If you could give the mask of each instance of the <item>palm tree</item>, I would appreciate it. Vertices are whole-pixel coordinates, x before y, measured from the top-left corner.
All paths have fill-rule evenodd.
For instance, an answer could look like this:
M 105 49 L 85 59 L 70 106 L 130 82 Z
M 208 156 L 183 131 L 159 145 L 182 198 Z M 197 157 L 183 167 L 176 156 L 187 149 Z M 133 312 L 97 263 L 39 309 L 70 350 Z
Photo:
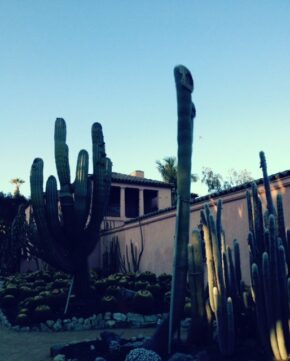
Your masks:
M 156 162 L 158 171 L 159 171 L 164 182 L 166 182 L 172 184 L 172 205 L 176 205 L 176 201 L 177 179 L 177 164 L 176 157 L 172 156 L 168 156 L 163 159 L 163 161 L 157 160 Z M 193 182 L 197 182 L 199 177 L 195 174 L 191 174 L 191 181 Z
M 10 180 L 10 183 L 15 185 L 14 196 L 16 197 L 20 195 L 20 187 L 24 182 L 25 184 L 25 181 L 19 178 L 15 178 Z

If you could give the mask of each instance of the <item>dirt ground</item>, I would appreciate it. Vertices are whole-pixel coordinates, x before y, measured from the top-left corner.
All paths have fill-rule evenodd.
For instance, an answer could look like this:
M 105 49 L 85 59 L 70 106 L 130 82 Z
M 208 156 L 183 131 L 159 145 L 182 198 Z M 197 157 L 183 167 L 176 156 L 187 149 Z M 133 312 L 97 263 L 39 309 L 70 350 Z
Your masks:
M 58 332 L 16 332 L 0 326 L 0 361 L 50 361 L 50 347 L 59 343 L 66 343 L 74 341 L 78 341 L 94 339 L 104 330 L 76 331 Z M 113 331 L 124 337 L 130 337 L 142 335 L 145 337 L 153 334 L 155 328 L 145 328 L 141 329 L 111 329 L 107 331 Z

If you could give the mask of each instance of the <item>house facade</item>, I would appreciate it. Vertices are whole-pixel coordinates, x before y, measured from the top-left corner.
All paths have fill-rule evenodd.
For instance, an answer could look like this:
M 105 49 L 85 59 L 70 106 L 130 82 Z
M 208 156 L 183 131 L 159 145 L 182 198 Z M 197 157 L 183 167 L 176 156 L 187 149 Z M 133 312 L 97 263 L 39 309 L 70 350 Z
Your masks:
M 131 241 L 140 250 L 142 236 L 144 241 L 144 249 L 140 264 L 140 271 L 148 270 L 157 274 L 165 272 L 172 273 L 174 246 L 176 211 L 175 207 L 166 208 L 155 210 L 150 213 L 145 213 L 135 218 L 127 219 L 121 224 L 103 230 L 101 236 L 101 240 L 91 258 L 91 265 L 101 267 L 102 265 L 102 254 L 105 248 L 117 236 L 120 244 L 121 251 L 124 255 L 126 244 L 129 248 Z M 200 224 L 200 211 L 207 202 L 215 213 L 218 199 L 222 199 L 223 203 L 222 221 L 227 245 L 232 247 L 234 238 L 238 240 L 240 245 L 241 265 L 244 280 L 249 284 L 250 280 L 249 255 L 248 241 L 247 240 L 249 231 L 246 192 L 251 189 L 251 184 L 247 183 L 224 191 L 197 198 L 191 201 L 190 210 L 190 229 L 192 229 Z M 290 170 L 270 176 L 271 188 L 272 196 L 275 204 L 277 194 L 281 193 L 283 197 L 285 220 L 286 227 L 290 228 Z M 256 180 L 264 209 L 266 208 L 266 198 L 262 179 Z
M 164 182 L 148 179 L 144 177 L 144 171 L 136 170 L 129 175 L 113 172 L 111 184 L 110 197 L 106 215 L 104 218 L 102 229 L 109 230 L 122 225 L 128 220 L 140 217 L 166 208 L 171 207 L 171 192 L 172 186 L 169 184 Z

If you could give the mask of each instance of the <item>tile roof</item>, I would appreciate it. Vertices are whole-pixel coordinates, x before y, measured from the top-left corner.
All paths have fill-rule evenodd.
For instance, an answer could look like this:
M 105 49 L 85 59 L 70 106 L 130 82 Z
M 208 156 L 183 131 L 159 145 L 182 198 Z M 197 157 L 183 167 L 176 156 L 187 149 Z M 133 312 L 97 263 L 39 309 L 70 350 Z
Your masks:
M 112 183 L 122 183 L 140 185 L 144 185 L 153 186 L 161 188 L 172 188 L 172 185 L 168 183 L 160 181 L 144 178 L 128 175 L 127 175 L 120 173 L 112 172 Z
M 251 185 L 254 181 L 257 185 L 259 185 L 263 184 L 263 178 L 260 178 L 253 181 L 247 182 L 237 186 L 224 190 L 218 192 L 214 192 L 203 196 L 197 197 L 191 201 L 191 205 L 199 203 L 208 201 L 212 198 L 221 196 L 233 193 L 238 191 L 245 190 L 251 187 Z M 161 209 L 157 211 L 152 212 L 136 218 L 128 220 L 124 223 L 126 224 L 147 218 L 164 213 L 175 210 L 177 206 L 172 206 L 172 207 Z M 290 170 L 285 170 L 287 171 L 280 172 L 269 176 L 270 182 L 290 176 Z

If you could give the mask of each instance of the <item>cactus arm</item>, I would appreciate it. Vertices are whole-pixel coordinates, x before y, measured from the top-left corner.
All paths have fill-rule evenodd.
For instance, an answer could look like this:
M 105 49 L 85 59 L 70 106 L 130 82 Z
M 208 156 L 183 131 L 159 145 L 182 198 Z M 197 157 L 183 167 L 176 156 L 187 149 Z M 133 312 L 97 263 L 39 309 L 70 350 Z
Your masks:
M 227 250 L 228 256 L 229 270 L 230 288 L 229 286 L 230 291 L 229 293 L 233 300 L 234 299 L 235 301 L 237 294 L 237 282 L 236 277 L 234 264 L 233 260 L 232 251 L 230 247 L 228 247 Z
M 74 229 L 75 221 L 74 216 L 73 201 L 72 188 L 70 182 L 70 171 L 68 155 L 68 147 L 66 143 L 66 124 L 63 118 L 57 118 L 55 122 L 54 140 L 55 150 L 55 161 L 59 180 L 60 184 L 60 189 L 59 196 L 62 212 L 63 217 L 64 231 L 69 239 L 72 239 L 74 235 Z
M 241 293 L 239 292 L 240 288 L 240 285 L 242 281 L 241 265 L 240 258 L 240 251 L 239 242 L 235 239 L 233 242 L 234 257 L 235 271 L 235 276 L 238 293 Z
M 217 207 L 216 224 L 216 230 L 218 245 L 218 249 L 221 249 L 222 239 L 222 201 L 220 198 L 218 201 Z
M 254 230 L 254 225 L 253 210 L 251 198 L 250 192 L 248 190 L 246 193 L 247 205 L 248 215 L 249 231 L 254 235 L 255 235 Z
M 204 332 L 203 334 L 201 327 L 204 325 L 205 315 L 204 283 L 203 261 L 202 252 L 202 246 L 201 241 L 200 234 L 199 230 L 195 228 L 192 232 L 191 239 L 191 244 L 188 245 L 188 265 L 189 277 L 188 275 L 191 300 L 192 310 L 191 314 L 192 320 L 192 337 L 195 342 L 199 339 L 200 341 L 204 336 Z
M 271 280 L 270 267 L 269 258 L 267 252 L 263 252 L 262 268 L 262 272 L 263 278 L 262 276 L 264 294 L 265 306 L 267 326 L 267 332 L 269 336 L 270 343 L 272 351 L 276 359 L 279 360 L 280 356 L 275 326 L 274 320 L 275 318 L 273 314 L 273 310 L 271 286 Z M 256 307 L 259 307 L 258 303 Z
M 264 237 L 263 222 L 263 218 L 262 205 L 261 200 L 258 194 L 258 191 L 256 183 L 252 183 L 252 191 L 254 210 L 254 226 L 255 230 L 254 234 L 255 236 L 253 239 L 254 241 L 257 254 L 261 254 L 264 250 Z M 261 259 L 254 260 L 258 264 L 259 268 L 260 266 Z
M 285 251 L 286 261 L 286 265 L 287 263 L 288 270 L 290 270 L 290 258 L 288 240 L 287 241 L 285 222 L 284 218 L 283 201 L 282 195 L 278 192 L 277 199 L 277 216 L 278 230 L 278 234 L 281 239 L 282 239 L 282 243 Z
M 33 163 L 31 169 L 30 179 L 31 197 L 31 202 L 33 209 L 33 213 L 39 234 L 39 237 L 41 241 L 41 247 L 36 244 L 37 251 L 42 258 L 47 262 L 56 267 L 64 270 L 70 272 L 72 268 L 70 263 L 65 252 L 60 245 L 56 244 L 51 236 L 47 222 L 46 217 L 44 200 L 43 189 L 43 162 L 41 158 L 36 158 Z
M 57 184 L 56 180 L 54 176 L 50 176 L 47 181 L 46 184 L 46 202 L 45 206 L 46 210 L 46 217 L 50 232 L 55 238 L 59 243 L 63 243 L 63 236 L 60 223 L 59 218 L 58 199 Z
M 259 337 L 260 341 L 262 345 L 266 350 L 268 349 L 267 344 L 267 329 L 265 316 L 265 312 L 263 296 L 263 291 L 261 281 L 261 276 L 259 270 L 259 269 L 256 263 L 253 263 L 251 268 L 252 278 L 252 283 L 254 295 L 254 298 L 256 306 L 256 311 L 257 325 Z
M 206 262 L 207 270 L 208 285 L 209 295 L 209 303 L 212 310 L 213 311 L 215 310 L 214 306 L 214 302 L 213 289 L 216 285 L 216 280 L 215 273 L 213 256 L 212 249 L 211 237 L 206 219 L 206 215 L 204 210 L 202 210 L 201 213 L 201 217 L 203 224 L 204 237 L 205 247 Z
M 81 232 L 85 226 L 87 220 L 88 198 L 88 181 L 87 183 L 88 175 L 88 159 L 89 157 L 87 151 L 81 150 L 79 153 L 77 163 L 76 172 L 76 176 L 74 184 L 74 208 L 76 224 L 76 227 L 79 232 Z
M 289 328 L 288 323 L 290 314 L 289 309 L 288 302 L 287 285 L 286 260 L 284 247 L 281 244 L 278 248 L 278 255 L 277 259 L 278 263 L 278 282 L 280 294 L 279 315 L 278 320 L 278 324 L 276 327 L 277 333 L 277 337 L 279 348 L 280 353 L 283 359 L 287 360 L 288 352 L 287 353 L 287 347 L 289 351 L 290 343 Z
M 92 135 L 93 157 L 93 199 L 91 219 L 91 226 L 97 226 L 101 217 L 102 208 L 101 203 L 103 196 L 103 192 L 105 173 L 105 162 L 106 156 L 105 149 L 105 145 L 103 137 L 102 128 L 99 123 L 94 123 L 92 126 Z
M 269 214 L 275 215 L 275 209 L 273 203 L 271 192 L 269 179 L 267 169 L 267 167 L 265 155 L 263 151 L 262 151 L 259 153 L 260 157 L 260 166 L 262 169 L 263 176 L 264 182 L 264 186 L 266 194 L 267 204 L 267 208 L 269 212 Z
M 178 131 L 177 137 L 178 147 L 177 184 L 177 204 L 176 227 L 174 253 L 174 259 L 172 283 L 172 293 L 170 306 L 169 325 L 169 352 L 171 349 L 171 344 L 174 331 L 179 324 L 183 309 L 185 295 L 188 257 L 187 254 L 187 247 L 189 240 L 190 191 L 191 175 L 191 161 L 192 151 L 193 129 L 193 120 L 195 116 L 195 109 L 191 100 L 191 94 L 193 90 L 193 80 L 191 74 L 188 69 L 181 65 L 174 68 L 174 73 L 177 95 Z
M 66 124 L 63 118 L 57 118 L 55 124 L 54 140 L 55 148 L 55 159 L 58 176 L 60 183 L 61 188 L 68 188 L 65 190 L 69 190 L 70 184 L 70 171 L 68 155 L 68 147 L 66 143 Z
M 228 297 L 227 300 L 227 345 L 227 349 L 226 351 L 227 355 L 231 355 L 234 353 L 235 345 L 235 327 L 234 316 L 233 303 L 231 297 Z
M 106 156 L 105 149 L 105 145 L 103 137 L 102 127 L 99 123 L 93 123 L 92 128 L 91 135 L 92 133 L 93 154 L 93 197 L 91 213 L 91 218 L 89 226 L 89 230 L 94 233 L 99 226 L 103 218 L 106 204 L 109 198 L 109 194 L 111 174 L 111 162 Z

